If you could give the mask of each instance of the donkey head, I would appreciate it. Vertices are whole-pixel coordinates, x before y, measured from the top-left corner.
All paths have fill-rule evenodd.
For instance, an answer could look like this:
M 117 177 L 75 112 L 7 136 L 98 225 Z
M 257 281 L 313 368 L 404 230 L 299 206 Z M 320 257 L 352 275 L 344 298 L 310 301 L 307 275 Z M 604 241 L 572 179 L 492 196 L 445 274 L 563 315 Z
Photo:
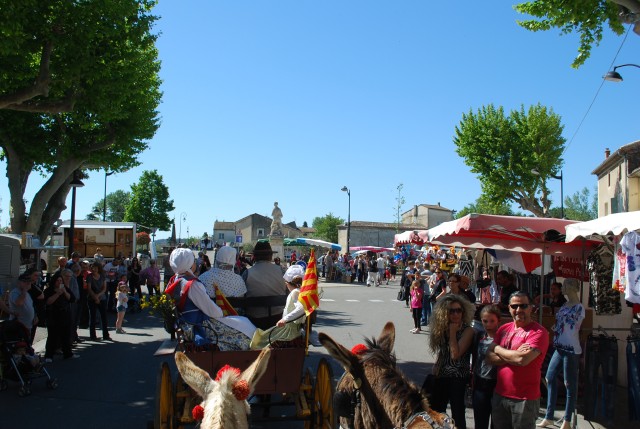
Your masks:
M 322 332 L 318 338 L 331 355 L 336 359 L 346 371 L 337 386 L 336 398 L 356 398 L 354 402 L 358 402 L 355 392 L 359 392 L 361 402 L 351 410 L 352 416 L 340 416 L 343 427 L 361 429 L 399 427 L 416 428 L 442 428 L 453 427 L 451 419 L 430 409 L 428 402 L 418 387 L 407 379 L 396 367 L 396 360 L 393 351 L 395 340 L 395 328 L 392 322 L 387 322 L 378 339 L 366 340 L 367 348 L 361 348 L 355 353 L 347 349 Z M 337 404 L 336 408 L 345 408 Z
M 176 352 L 175 358 L 178 369 L 183 379 L 197 394 L 203 398 L 202 406 L 204 413 L 200 427 L 202 429 L 229 429 L 234 428 L 243 429 L 248 428 L 248 416 L 251 411 L 246 399 L 253 391 L 256 385 L 266 370 L 269 361 L 270 349 L 265 348 L 251 365 L 243 373 L 233 368 L 219 371 L 215 380 L 211 378 L 207 372 L 195 365 L 187 356 L 180 352 Z

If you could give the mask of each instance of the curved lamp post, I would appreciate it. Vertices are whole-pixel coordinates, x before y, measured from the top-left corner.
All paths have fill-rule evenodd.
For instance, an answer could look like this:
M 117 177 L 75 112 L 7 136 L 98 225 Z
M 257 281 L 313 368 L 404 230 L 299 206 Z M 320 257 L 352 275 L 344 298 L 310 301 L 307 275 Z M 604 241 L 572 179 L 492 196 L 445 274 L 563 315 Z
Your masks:
M 347 247 L 346 251 L 347 255 L 350 255 L 350 190 L 345 186 L 343 186 L 340 191 L 347 192 L 348 198 L 348 215 L 347 234 Z
M 186 212 L 182 212 L 180 215 L 179 230 L 179 232 L 178 243 L 181 244 L 181 225 L 184 220 L 186 222 L 187 213 Z
M 563 174 L 561 169 L 560 175 L 554 175 L 550 174 L 549 177 L 559 180 L 560 180 L 561 204 L 561 218 L 564 219 L 564 214 L 563 193 Z M 531 170 L 531 173 L 537 176 L 541 175 L 539 171 L 535 168 Z
M 640 65 L 634 64 L 622 64 L 624 65 L 615 66 L 612 71 L 607 72 L 605 76 L 603 76 L 604 80 L 615 82 L 619 82 L 624 81 L 622 77 L 616 70 L 619 68 L 631 66 L 633 67 L 640 68 Z
M 104 194 L 103 205 L 103 222 L 106 222 L 106 218 L 107 204 L 106 200 L 107 194 L 107 177 L 114 174 L 115 173 L 114 171 L 108 172 L 105 168 Z

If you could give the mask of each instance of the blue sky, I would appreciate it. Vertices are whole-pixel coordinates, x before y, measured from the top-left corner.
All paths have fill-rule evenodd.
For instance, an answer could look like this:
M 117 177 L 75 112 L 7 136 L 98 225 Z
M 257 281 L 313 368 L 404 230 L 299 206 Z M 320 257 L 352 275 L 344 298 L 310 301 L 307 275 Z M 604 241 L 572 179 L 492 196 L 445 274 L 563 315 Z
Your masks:
M 234 221 L 252 213 L 270 215 L 274 200 L 279 202 L 285 222 L 312 223 L 314 217 L 331 214 L 347 219 L 347 195 L 339 190 L 345 185 L 351 189 L 351 220 L 394 222 L 398 184 L 403 183 L 404 211 L 416 204 L 439 204 L 457 211 L 480 196 L 479 182 L 455 151 L 452 137 L 463 113 L 490 103 L 503 106 L 507 111 L 539 102 L 561 115 L 569 145 L 564 155 L 564 193 L 569 196 L 587 186 L 592 190 L 597 178 L 589 173 L 602 162 L 606 146 L 613 150 L 638 139 L 637 110 L 633 104 L 640 87 L 640 69 L 622 68 L 623 83 L 605 82 L 586 119 L 572 140 L 610 65 L 638 62 L 640 37 L 631 32 L 616 58 L 623 38 L 608 32 L 585 65 L 576 70 L 569 67 L 579 46 L 576 35 L 561 36 L 557 30 L 532 34 L 515 24 L 522 17 L 512 9 L 513 1 L 483 1 L 433 2 L 413 0 L 397 1 L 252 1 L 162 0 L 156 10 L 164 95 L 160 110 L 162 124 L 138 168 L 108 178 L 108 192 L 129 188 L 146 168 L 160 171 L 174 201 L 177 230 L 181 212 L 187 213 L 181 236 L 211 233 L 214 220 Z M 83 218 L 104 193 L 104 173 L 93 173 L 77 193 L 77 218 Z M 44 181 L 33 175 L 24 197 L 29 201 Z M 2 226 L 8 224 L 9 198 L 6 190 L 2 196 Z M 559 181 L 551 181 L 552 197 L 559 206 Z M 7 189 L 5 175 L 1 175 L 0 188 Z

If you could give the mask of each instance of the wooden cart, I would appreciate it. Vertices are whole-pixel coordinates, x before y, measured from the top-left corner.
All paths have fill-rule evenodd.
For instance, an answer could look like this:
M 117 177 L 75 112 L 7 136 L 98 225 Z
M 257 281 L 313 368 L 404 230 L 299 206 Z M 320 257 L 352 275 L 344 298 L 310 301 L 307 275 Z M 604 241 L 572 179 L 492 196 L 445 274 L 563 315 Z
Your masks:
M 334 429 L 337 419 L 332 409 L 334 390 L 333 372 L 327 360 L 323 358 L 319 361 L 314 374 L 305 364 L 308 347 L 308 340 L 304 346 L 292 348 L 272 348 L 267 369 L 254 391 L 254 395 L 262 395 L 255 405 L 251 399 L 252 409 L 250 421 L 266 421 L 305 420 L 305 428 Z M 168 362 L 162 362 L 157 378 L 156 407 L 153 425 L 153 429 L 176 429 L 195 424 L 191 411 L 193 407 L 201 402 L 201 398 L 183 381 L 179 373 L 173 374 Z M 199 351 L 182 341 L 179 334 L 177 349 L 185 353 L 194 364 L 205 370 L 214 378 L 218 370 L 226 364 L 244 370 L 258 357 L 260 350 L 238 351 L 223 351 L 211 350 Z M 236 308 L 245 308 L 256 305 L 283 306 L 285 297 L 255 297 L 257 298 L 234 299 L 232 303 Z M 269 416 L 269 408 L 285 406 L 296 411 L 288 415 Z M 307 321 L 307 332 L 311 331 Z

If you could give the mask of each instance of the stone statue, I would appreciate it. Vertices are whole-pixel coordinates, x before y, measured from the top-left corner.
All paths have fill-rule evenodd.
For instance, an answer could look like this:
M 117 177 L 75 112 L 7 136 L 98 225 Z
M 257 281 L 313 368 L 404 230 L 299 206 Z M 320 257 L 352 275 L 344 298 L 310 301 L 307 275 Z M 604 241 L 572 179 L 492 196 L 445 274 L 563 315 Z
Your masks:
M 278 202 L 274 202 L 274 207 L 272 211 L 272 215 L 273 219 L 271 226 L 271 231 L 270 235 L 283 235 L 282 226 L 282 211 L 278 206 Z

